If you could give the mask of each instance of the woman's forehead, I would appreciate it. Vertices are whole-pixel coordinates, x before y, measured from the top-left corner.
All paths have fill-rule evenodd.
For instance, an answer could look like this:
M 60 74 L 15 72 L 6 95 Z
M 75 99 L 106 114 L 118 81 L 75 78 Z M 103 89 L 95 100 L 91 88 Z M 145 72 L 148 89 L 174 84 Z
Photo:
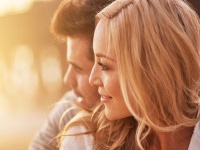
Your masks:
M 109 35 L 108 30 L 109 32 L 108 28 L 109 28 L 104 20 L 100 20 L 96 27 L 94 35 L 93 45 L 94 53 L 96 53 L 97 55 L 97 53 L 102 55 L 102 54 L 106 56 L 114 57 L 115 56 L 114 53 L 114 49 L 112 47 L 112 43 L 109 42 Z

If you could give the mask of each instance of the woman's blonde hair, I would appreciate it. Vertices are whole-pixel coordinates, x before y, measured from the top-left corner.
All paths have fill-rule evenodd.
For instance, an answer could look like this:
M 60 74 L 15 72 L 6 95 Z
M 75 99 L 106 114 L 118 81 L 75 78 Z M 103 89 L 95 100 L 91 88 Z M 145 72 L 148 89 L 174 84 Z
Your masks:
M 127 106 L 133 116 L 119 120 L 111 121 L 107 120 L 104 111 L 104 105 L 100 104 L 92 110 L 83 109 L 66 127 L 65 131 L 73 125 L 84 125 L 88 131 L 82 134 L 92 133 L 94 137 L 94 149 L 103 150 L 111 150 L 148 149 L 151 141 L 155 135 L 154 131 L 157 130 L 165 132 L 172 131 L 182 126 L 190 127 L 195 125 L 199 120 L 198 116 L 199 104 L 198 96 L 200 81 L 200 59 L 199 55 L 200 45 L 200 24 L 199 19 L 195 12 L 182 0 L 117 0 L 104 9 L 97 15 L 97 19 L 104 22 L 105 28 L 105 34 L 108 34 L 108 51 L 112 48 L 115 52 L 119 71 L 120 83 L 124 99 Z
M 133 117 L 130 117 L 119 120 L 113 121 L 108 120 L 105 115 L 104 112 L 104 105 L 100 103 L 95 107 L 92 109 L 88 109 L 85 107 L 79 104 L 80 103 L 73 102 L 74 106 L 68 110 L 63 114 L 63 118 L 70 110 L 80 108 L 80 110 L 66 125 L 63 131 L 57 136 L 58 141 L 59 145 L 58 146 L 59 148 L 65 136 L 79 136 L 87 134 L 91 134 L 94 138 L 94 142 L 93 147 L 94 150 L 127 150 L 132 149 L 137 150 L 137 146 L 135 140 L 135 133 L 137 125 L 137 123 Z M 76 126 L 82 126 L 86 128 L 86 131 L 81 133 L 75 133 L 67 134 L 67 132 L 70 128 Z
M 102 10 L 97 16 L 98 21 L 102 22 L 105 27 L 105 34 L 108 34 L 108 50 L 112 49 L 115 51 L 119 74 L 121 88 L 126 105 L 138 123 L 136 134 L 137 143 L 141 149 L 146 149 L 149 144 L 147 138 L 151 135 L 153 130 L 165 132 L 172 131 L 182 126 L 190 127 L 195 125 L 200 120 L 197 115 L 199 108 L 199 103 L 198 96 L 200 84 L 200 59 L 199 55 L 200 47 L 200 24 L 198 16 L 189 6 L 185 1 L 181 0 L 117 0 Z

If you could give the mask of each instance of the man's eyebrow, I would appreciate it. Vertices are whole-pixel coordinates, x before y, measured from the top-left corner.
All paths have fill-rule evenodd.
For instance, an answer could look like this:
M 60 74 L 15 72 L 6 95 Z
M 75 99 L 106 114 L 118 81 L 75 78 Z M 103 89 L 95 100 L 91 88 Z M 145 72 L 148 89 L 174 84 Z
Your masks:
M 96 57 L 103 58 L 107 59 L 111 61 L 113 61 L 115 60 L 105 55 L 101 54 L 95 54 Z
M 80 70 L 83 70 L 81 67 L 74 63 L 70 61 L 67 62 L 76 68 Z

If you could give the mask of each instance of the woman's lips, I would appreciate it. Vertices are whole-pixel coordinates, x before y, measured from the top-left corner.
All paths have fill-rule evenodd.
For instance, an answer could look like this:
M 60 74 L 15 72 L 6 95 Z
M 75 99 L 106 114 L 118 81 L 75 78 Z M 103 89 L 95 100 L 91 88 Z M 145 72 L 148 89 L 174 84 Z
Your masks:
M 101 96 L 101 99 L 100 97 L 101 102 L 105 103 L 109 102 L 112 98 L 113 97 L 105 96 Z

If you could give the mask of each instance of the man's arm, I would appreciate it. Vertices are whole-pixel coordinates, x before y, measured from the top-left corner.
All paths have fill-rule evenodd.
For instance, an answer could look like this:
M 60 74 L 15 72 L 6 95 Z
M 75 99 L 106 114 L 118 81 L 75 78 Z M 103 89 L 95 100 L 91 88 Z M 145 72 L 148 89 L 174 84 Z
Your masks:
M 57 147 L 56 137 L 64 127 L 65 125 L 77 112 L 76 110 L 72 110 L 65 115 L 60 124 L 60 120 L 63 114 L 67 109 L 71 108 L 71 104 L 64 101 L 69 100 L 74 100 L 77 98 L 71 90 L 70 92 L 66 93 L 62 99 L 56 104 L 54 108 L 49 115 L 47 120 L 43 126 L 36 134 L 29 148 L 29 150 L 55 150 L 59 149 Z

